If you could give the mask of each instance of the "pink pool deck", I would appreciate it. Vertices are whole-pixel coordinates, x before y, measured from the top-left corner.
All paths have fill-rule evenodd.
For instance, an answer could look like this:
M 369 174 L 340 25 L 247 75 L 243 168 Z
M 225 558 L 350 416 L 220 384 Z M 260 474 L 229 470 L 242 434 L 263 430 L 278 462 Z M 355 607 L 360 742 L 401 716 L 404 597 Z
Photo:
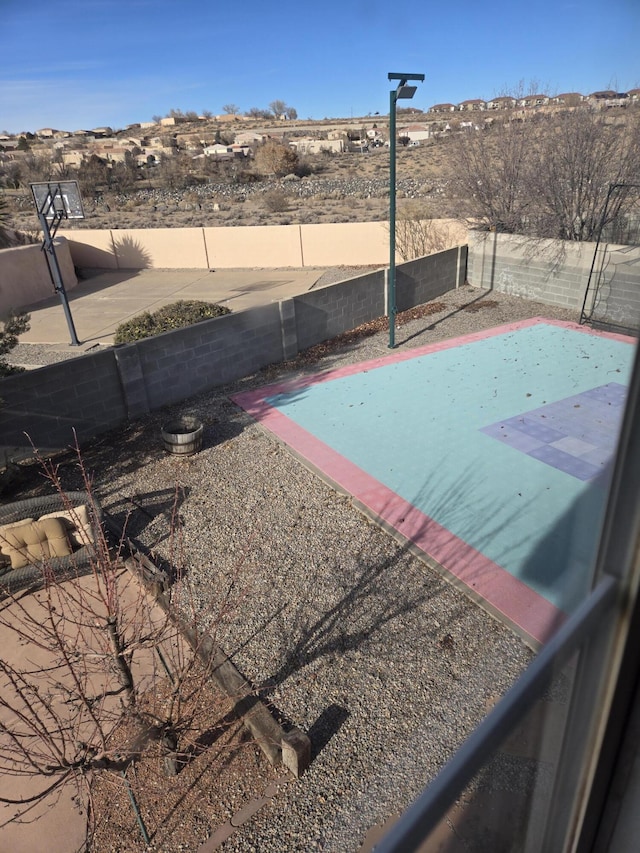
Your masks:
M 436 568 L 494 615 L 514 629 L 535 649 L 544 644 L 567 617 L 567 613 L 546 596 L 467 542 L 357 464 L 282 411 L 273 400 L 279 395 L 299 396 L 322 384 L 373 372 L 381 368 L 475 343 L 500 335 L 510 334 L 542 324 L 627 344 L 636 342 L 626 336 L 597 331 L 572 323 L 536 318 L 409 350 L 393 351 L 389 355 L 364 363 L 351 365 L 312 376 L 276 384 L 235 395 L 232 399 L 332 484 L 352 496 L 356 504 L 426 558 L 426 562 Z

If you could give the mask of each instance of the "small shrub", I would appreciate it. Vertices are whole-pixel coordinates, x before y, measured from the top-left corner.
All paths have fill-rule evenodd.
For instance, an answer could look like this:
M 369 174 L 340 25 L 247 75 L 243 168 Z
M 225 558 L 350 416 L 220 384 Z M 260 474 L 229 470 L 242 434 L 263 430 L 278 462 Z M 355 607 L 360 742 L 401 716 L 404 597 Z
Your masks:
M 295 173 L 300 178 L 312 176 L 316 171 L 319 171 L 310 160 L 306 157 L 299 157 L 298 164 L 296 168 Z
M 145 312 L 120 325 L 116 330 L 114 341 L 117 344 L 133 342 L 168 331 L 181 328 L 209 319 L 231 313 L 229 309 L 217 304 L 200 301 L 191 301 L 181 300 L 156 310 L 154 313 Z
M 19 335 L 29 330 L 30 315 L 25 313 L 15 314 L 11 313 L 4 321 L 0 330 L 0 377 L 7 376 L 17 372 L 22 372 L 23 369 L 7 363 L 4 357 L 19 344 Z
M 288 208 L 288 201 L 286 195 L 281 191 L 277 190 L 273 190 L 266 193 L 264 197 L 265 206 L 269 211 L 273 213 L 286 211 Z
M 260 182 L 262 180 L 262 176 L 258 173 L 247 170 L 240 170 L 235 176 L 234 183 L 240 185 L 244 185 L 256 183 Z

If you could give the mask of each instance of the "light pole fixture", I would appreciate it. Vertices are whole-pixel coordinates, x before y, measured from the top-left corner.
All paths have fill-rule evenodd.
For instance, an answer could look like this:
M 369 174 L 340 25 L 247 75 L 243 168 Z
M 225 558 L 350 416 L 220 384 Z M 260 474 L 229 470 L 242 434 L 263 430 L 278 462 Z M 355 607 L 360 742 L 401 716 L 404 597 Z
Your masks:
M 390 200 L 389 215 L 390 257 L 387 287 L 387 314 L 389 322 L 389 348 L 395 348 L 395 323 L 397 311 L 396 300 L 396 268 L 395 264 L 396 246 L 396 104 L 398 99 L 412 99 L 418 87 L 414 85 L 407 85 L 408 81 L 424 81 L 425 74 L 397 73 L 390 72 L 387 77 L 391 81 L 398 81 L 396 88 L 390 91 L 389 143 L 390 147 L 390 189 L 389 196 Z

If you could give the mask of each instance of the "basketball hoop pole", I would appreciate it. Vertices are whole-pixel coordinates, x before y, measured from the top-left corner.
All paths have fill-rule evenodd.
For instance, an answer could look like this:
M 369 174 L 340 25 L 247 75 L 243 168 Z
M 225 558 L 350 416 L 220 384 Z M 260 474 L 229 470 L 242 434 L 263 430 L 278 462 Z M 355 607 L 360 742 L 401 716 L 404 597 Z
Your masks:
M 54 245 L 54 240 L 61 220 L 67 217 L 64 202 L 59 184 L 51 183 L 47 194 L 41 204 L 37 199 L 35 194 L 38 217 L 44 236 L 42 248 L 45 254 L 54 290 L 60 297 L 63 307 L 71 339 L 71 345 L 77 346 L 81 343 L 78 339 L 71 312 Z

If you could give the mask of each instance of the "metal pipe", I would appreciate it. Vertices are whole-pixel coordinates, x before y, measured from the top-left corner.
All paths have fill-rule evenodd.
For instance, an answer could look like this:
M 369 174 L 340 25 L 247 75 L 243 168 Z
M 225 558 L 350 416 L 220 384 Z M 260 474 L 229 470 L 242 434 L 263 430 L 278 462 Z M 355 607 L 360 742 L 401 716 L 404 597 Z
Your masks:
M 139 827 L 145 844 L 150 845 L 150 838 L 144 823 L 128 779 L 127 779 L 125 771 L 122 771 L 122 774 L 127 792 Z

